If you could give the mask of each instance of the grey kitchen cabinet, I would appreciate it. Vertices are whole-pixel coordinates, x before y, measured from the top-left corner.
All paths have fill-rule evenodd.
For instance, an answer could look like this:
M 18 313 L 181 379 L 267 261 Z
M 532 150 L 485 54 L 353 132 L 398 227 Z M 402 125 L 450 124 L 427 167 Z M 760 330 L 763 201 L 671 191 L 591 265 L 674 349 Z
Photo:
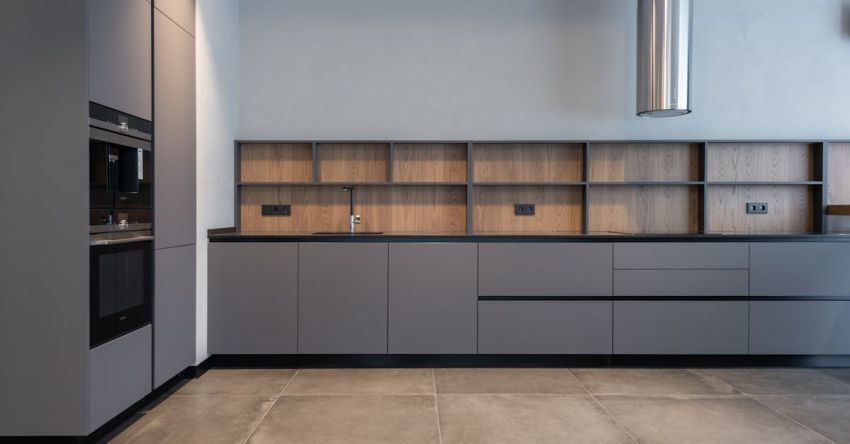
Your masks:
M 813 296 L 850 297 L 850 242 L 787 242 L 783 243 L 751 243 L 751 269 L 750 273 L 751 295 L 755 297 L 764 296 L 784 296 L 805 298 Z
M 750 354 L 792 354 L 796 355 L 813 354 L 835 355 L 840 354 L 850 354 L 850 301 L 752 301 L 750 308 Z
M 154 6 L 194 37 L 195 33 L 195 0 L 154 0 Z
M 303 354 L 387 354 L 388 255 L 388 243 L 301 243 L 299 247 L 298 350 Z
M 194 38 L 159 11 L 154 11 L 154 61 L 155 97 L 154 154 L 155 163 L 154 200 L 155 210 L 154 215 L 155 249 L 195 244 L 195 237 L 196 152 L 195 115 L 195 55 Z
M 479 342 L 478 351 L 482 354 L 610 354 L 612 343 L 612 301 L 479 301 Z
M 293 354 L 297 352 L 298 322 L 298 243 L 239 243 L 209 243 L 208 255 L 208 349 L 211 354 Z
M 91 101 L 148 120 L 152 120 L 152 92 L 151 17 L 152 11 L 151 4 L 144 0 L 87 0 L 88 31 L 89 95 Z
M 745 243 L 717 242 L 718 243 L 699 242 L 639 243 L 619 243 L 614 245 L 614 269 L 747 269 L 749 265 L 749 244 Z
M 614 340 L 613 353 L 618 354 L 746 354 L 748 350 L 748 301 L 614 301 Z
M 747 270 L 614 270 L 614 296 L 748 296 L 749 275 Z
M 89 357 L 89 385 L 90 395 L 89 432 L 93 431 L 147 395 L 152 390 L 151 383 L 151 327 L 148 325 L 90 350 Z
M 155 271 L 153 332 L 154 338 L 154 388 L 158 387 L 195 362 L 195 351 L 196 337 L 195 333 L 196 317 L 195 295 L 196 253 L 194 245 L 158 250 L 154 252 Z
M 388 352 L 399 354 L 475 354 L 477 349 L 477 333 L 476 329 L 477 311 L 477 243 L 391 243 L 389 247 L 388 334 Z
M 480 243 L 479 248 L 479 296 L 612 296 L 612 243 Z

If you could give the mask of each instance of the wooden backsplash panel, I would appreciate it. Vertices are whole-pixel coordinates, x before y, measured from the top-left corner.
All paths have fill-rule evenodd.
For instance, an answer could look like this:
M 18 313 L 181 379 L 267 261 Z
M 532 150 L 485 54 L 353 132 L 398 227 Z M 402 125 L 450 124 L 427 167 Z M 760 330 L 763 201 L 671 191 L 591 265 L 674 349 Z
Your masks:
M 362 224 L 357 227 L 358 231 L 411 232 L 428 233 L 461 233 L 466 231 L 466 188 L 461 186 L 360 186 L 355 188 L 355 213 L 362 215 Z M 242 188 L 241 193 L 241 231 L 314 232 L 321 231 L 347 231 L 349 218 L 349 197 L 347 192 L 336 186 L 306 187 L 291 186 Z M 264 204 L 292 204 L 292 216 L 262 216 L 260 207 Z
M 779 186 L 755 186 L 725 185 L 709 187 L 707 198 L 709 211 L 707 219 L 709 230 L 733 233 L 761 233 L 808 232 L 813 229 L 812 207 L 813 203 L 813 187 L 789 185 Z M 768 202 L 768 214 L 760 215 L 746 214 L 746 202 Z
M 588 200 L 589 231 L 609 231 L 631 233 L 686 233 L 699 231 L 699 193 L 696 186 L 664 186 L 599 186 L 591 188 Z
M 381 144 L 349 143 L 341 144 L 319 144 L 317 148 L 318 152 L 318 159 L 319 179 L 324 182 L 386 182 L 388 177 L 389 144 Z
M 474 189 L 473 223 L 475 232 L 580 232 L 582 228 L 582 188 L 573 186 L 487 186 Z M 535 214 L 530 216 L 516 216 L 514 204 L 535 204 Z
M 407 144 L 395 144 L 393 159 L 393 181 L 398 182 L 467 182 L 467 145 L 462 143 L 454 144 L 431 144 L 427 143 Z
M 832 143 L 829 145 L 828 198 L 829 204 L 834 204 L 843 205 L 850 204 L 850 143 Z M 836 232 L 850 232 L 850 216 L 826 216 L 829 218 L 828 223 L 829 231 Z
M 311 143 L 295 144 L 279 143 L 281 144 L 242 144 L 240 150 L 240 180 L 244 182 L 310 182 L 312 178 L 312 147 Z
M 699 167 L 700 161 L 698 144 L 685 144 L 665 143 L 663 144 L 591 144 L 589 160 L 589 181 L 600 182 L 659 181 L 699 181 Z
M 564 182 L 581 181 L 583 168 L 582 152 L 583 144 L 539 144 L 499 143 L 497 144 L 475 144 L 474 149 L 474 174 L 476 182 Z
M 772 143 L 768 144 L 750 143 L 729 143 L 727 144 L 709 144 L 707 150 L 707 178 L 711 181 L 806 181 L 814 179 L 814 147 L 808 144 L 800 143 Z

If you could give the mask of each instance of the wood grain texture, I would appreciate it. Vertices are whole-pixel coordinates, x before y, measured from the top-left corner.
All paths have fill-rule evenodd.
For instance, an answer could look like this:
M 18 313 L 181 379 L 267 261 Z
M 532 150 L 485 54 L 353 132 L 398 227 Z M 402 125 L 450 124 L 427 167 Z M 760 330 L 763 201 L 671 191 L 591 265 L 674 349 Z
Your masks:
M 591 187 L 588 201 L 589 231 L 609 231 L 631 233 L 686 233 L 699 231 L 699 196 L 698 187 L 690 186 L 598 186 Z
M 709 230 L 715 232 L 742 233 L 784 233 L 807 232 L 813 230 L 813 187 L 792 185 L 762 186 L 717 185 L 709 187 L 707 193 L 709 212 L 707 217 Z M 768 202 L 768 214 L 755 215 L 746 213 L 746 202 Z
M 241 144 L 240 149 L 240 180 L 244 182 L 310 182 L 312 178 L 312 147 L 310 143 L 304 144 Z
M 473 211 L 474 231 L 479 232 L 580 232 L 582 227 L 582 188 L 573 186 L 490 186 L 474 188 L 474 204 Z M 535 204 L 535 214 L 530 216 L 516 216 L 514 204 Z
M 601 182 L 657 181 L 699 181 L 699 144 L 665 143 L 655 144 L 592 144 L 590 149 L 589 170 L 590 181 Z
M 707 178 L 711 181 L 803 181 L 814 180 L 814 147 L 808 144 L 796 143 L 730 143 L 726 144 L 708 144 L 707 149 Z
M 424 233 L 461 233 L 466 231 L 466 186 L 400 186 L 360 186 L 355 188 L 355 213 L 362 215 L 362 224 L 357 227 L 358 231 L 409 232 Z M 270 187 L 249 187 L 241 189 L 241 231 L 311 232 L 326 231 L 348 231 L 349 199 L 347 192 L 338 187 L 326 186 L 274 186 Z M 260 207 L 264 204 L 292 204 L 292 215 L 288 217 L 282 216 L 262 216 Z
M 388 177 L 389 144 L 350 143 L 348 144 L 318 144 L 319 180 L 323 182 L 386 182 Z
M 497 144 L 474 144 L 474 173 L 476 182 L 569 182 L 582 180 L 582 144 L 524 144 L 501 143 Z
M 828 205 L 827 207 L 826 214 L 833 215 L 850 216 L 850 205 Z
M 830 205 L 845 205 L 850 204 L 850 143 L 830 143 L 829 147 L 828 178 L 828 201 Z M 844 216 L 829 216 L 828 225 L 829 232 L 850 232 L 850 217 Z
M 393 166 L 393 182 L 467 182 L 467 145 L 462 143 L 454 144 L 423 144 L 396 144 L 394 149 Z

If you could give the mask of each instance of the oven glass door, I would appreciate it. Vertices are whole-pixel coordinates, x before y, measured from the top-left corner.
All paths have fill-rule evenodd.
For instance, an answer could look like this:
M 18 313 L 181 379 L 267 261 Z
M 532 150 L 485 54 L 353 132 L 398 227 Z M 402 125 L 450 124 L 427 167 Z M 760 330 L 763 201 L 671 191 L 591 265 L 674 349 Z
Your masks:
M 137 242 L 90 247 L 90 267 L 91 272 L 90 285 L 90 346 L 94 347 L 150 323 L 151 315 L 152 289 L 151 285 L 152 241 Z

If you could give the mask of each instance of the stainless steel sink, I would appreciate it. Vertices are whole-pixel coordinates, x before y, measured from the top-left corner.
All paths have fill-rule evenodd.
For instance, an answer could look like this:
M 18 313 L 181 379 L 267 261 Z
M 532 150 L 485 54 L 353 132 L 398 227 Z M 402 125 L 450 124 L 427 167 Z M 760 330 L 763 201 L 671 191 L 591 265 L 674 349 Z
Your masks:
M 376 235 L 383 234 L 383 232 L 369 231 L 363 231 L 352 233 L 345 231 L 340 231 L 336 232 L 315 232 L 311 234 L 318 235 Z

